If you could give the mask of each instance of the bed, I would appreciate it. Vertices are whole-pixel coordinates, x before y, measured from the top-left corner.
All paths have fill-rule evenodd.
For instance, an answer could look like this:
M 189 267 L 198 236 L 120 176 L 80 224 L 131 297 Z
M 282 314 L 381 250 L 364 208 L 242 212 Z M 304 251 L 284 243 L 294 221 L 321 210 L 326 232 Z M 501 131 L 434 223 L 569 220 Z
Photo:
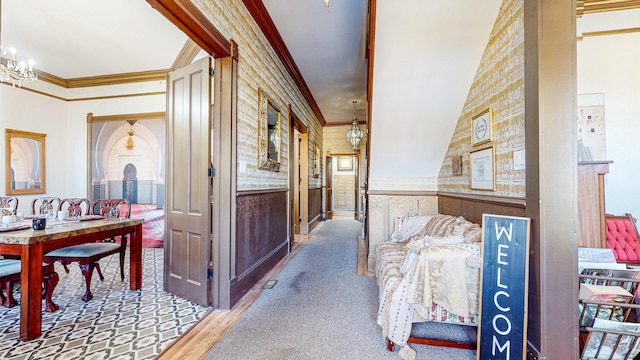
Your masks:
M 379 244 L 376 249 L 376 274 L 379 290 L 379 306 L 377 320 L 387 341 L 388 350 L 393 350 L 395 344 L 401 346 L 400 355 L 402 359 L 413 359 L 416 353 L 407 344 L 415 343 L 471 349 L 475 349 L 475 344 L 411 337 L 412 323 L 429 321 L 472 326 L 477 326 L 480 271 L 482 263 L 481 256 L 481 227 L 461 217 L 437 214 L 434 215 L 394 218 L 394 230 L 388 240 Z

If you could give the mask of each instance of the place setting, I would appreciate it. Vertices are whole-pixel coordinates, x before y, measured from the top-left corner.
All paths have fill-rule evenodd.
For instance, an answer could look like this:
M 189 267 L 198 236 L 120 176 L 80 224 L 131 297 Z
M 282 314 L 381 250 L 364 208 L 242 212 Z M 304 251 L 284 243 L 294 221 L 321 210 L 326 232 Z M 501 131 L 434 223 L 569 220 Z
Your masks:
M 21 213 L 17 214 L 17 215 L 11 210 L 6 209 L 2 209 L 2 216 L 0 226 L 0 232 L 11 231 L 25 229 L 31 227 L 30 225 L 22 223 L 21 221 L 23 217 Z

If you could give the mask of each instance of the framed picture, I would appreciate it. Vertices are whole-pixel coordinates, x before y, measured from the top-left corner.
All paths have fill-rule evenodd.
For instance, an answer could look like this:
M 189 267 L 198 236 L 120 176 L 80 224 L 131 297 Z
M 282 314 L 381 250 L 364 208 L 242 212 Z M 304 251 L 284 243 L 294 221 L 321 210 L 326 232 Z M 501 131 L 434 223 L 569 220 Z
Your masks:
M 489 108 L 472 118 L 471 124 L 472 146 L 474 146 L 488 142 L 492 140 L 492 136 L 493 114 L 492 109 L 490 106 Z
M 471 179 L 471 189 L 482 190 L 495 190 L 495 172 L 494 151 L 494 147 L 487 148 L 471 152 L 470 155 Z
M 353 161 L 352 157 L 339 157 L 338 159 L 338 163 L 337 165 L 338 171 L 353 171 Z
M 313 154 L 312 158 L 313 164 L 312 163 L 313 173 L 313 177 L 315 178 L 319 178 L 321 169 L 321 155 L 320 148 L 316 145 L 315 140 L 312 145 Z
M 452 174 L 455 175 L 462 175 L 462 155 L 452 156 Z

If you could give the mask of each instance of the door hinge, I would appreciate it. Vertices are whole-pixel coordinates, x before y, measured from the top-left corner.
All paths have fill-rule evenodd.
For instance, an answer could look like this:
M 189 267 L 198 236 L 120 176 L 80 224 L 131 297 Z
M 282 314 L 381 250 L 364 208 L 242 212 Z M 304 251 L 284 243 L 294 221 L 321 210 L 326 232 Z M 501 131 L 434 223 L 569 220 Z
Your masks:
M 209 261 L 209 268 L 207 268 L 207 279 L 213 279 L 213 261 Z
M 211 66 L 209 69 L 209 74 L 212 78 L 214 75 L 214 70 Z
M 211 177 L 215 177 L 216 175 L 216 170 L 213 168 L 209 168 L 208 171 L 208 176 Z

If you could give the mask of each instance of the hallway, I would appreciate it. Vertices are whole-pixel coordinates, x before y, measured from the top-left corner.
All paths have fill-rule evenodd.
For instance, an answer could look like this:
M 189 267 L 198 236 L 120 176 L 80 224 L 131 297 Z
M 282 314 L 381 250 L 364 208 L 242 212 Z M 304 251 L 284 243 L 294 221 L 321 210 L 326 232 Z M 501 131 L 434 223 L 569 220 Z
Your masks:
M 375 277 L 357 275 L 359 236 L 363 225 L 355 220 L 329 220 L 324 222 L 279 273 L 273 274 L 262 281 L 276 280 L 275 286 L 269 289 L 260 289 L 261 293 L 245 312 L 205 357 L 205 359 L 246 360 L 272 359 L 287 360 L 337 359 L 342 360 L 399 359 L 399 348 L 394 352 L 388 352 L 380 328 L 376 323 L 378 307 L 378 290 Z M 411 345 L 417 352 L 417 359 L 453 360 L 458 359 L 475 359 L 475 351 L 427 346 Z M 460 326 L 448 324 L 430 323 L 419 327 L 420 334 L 462 341 L 469 340 Z

